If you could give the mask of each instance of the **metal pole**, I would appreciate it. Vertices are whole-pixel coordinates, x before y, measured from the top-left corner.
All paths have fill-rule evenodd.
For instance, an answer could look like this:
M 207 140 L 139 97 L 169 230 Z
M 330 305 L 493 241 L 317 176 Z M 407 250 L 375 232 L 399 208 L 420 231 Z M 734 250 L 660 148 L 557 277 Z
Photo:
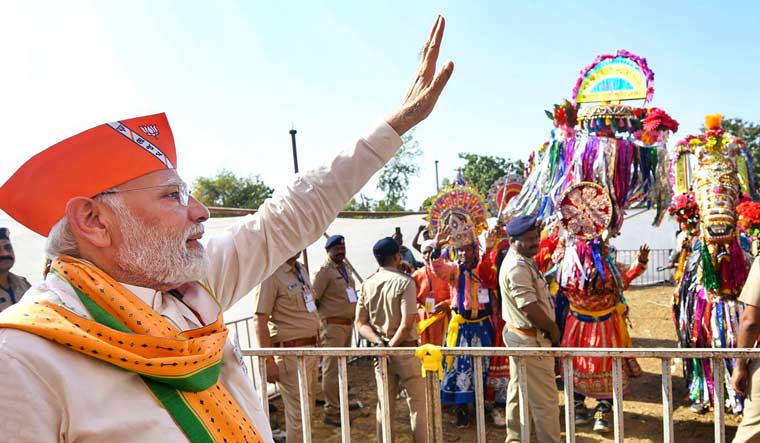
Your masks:
M 299 171 L 297 152 L 296 136 L 297 132 L 293 127 L 289 132 L 291 139 L 293 157 L 294 171 L 297 174 Z M 302 252 L 304 267 L 309 275 L 309 267 L 307 251 L 305 248 Z
M 438 165 L 439 161 L 437 160 L 435 160 L 435 166 L 436 184 L 436 191 L 437 193 L 440 192 L 439 181 L 438 169 Z

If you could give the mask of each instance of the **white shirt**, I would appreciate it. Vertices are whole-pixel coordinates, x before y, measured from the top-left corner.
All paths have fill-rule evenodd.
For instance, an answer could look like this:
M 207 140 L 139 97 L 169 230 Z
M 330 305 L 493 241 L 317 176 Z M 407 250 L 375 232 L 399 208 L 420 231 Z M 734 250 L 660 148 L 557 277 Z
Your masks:
M 134 442 L 188 442 L 187 438 L 168 413 L 152 395 L 138 375 L 86 356 L 31 334 L 13 329 L 0 329 L 0 442 L 69 443 Z M 219 309 L 226 310 L 272 273 L 291 256 L 319 238 L 343 206 L 394 154 L 401 144 L 400 138 L 385 122 L 367 137 L 359 140 L 352 151 L 339 154 L 329 165 L 297 176 L 283 193 L 277 193 L 260 207 L 258 212 L 224 234 L 209 240 L 207 250 L 211 265 L 207 282 L 218 299 L 218 303 L 198 288 L 183 291 L 183 301 L 199 314 L 201 319 L 174 297 L 150 289 L 124 285 L 132 292 L 181 329 L 192 329 L 215 320 Z M 267 442 L 272 441 L 271 430 L 260 400 L 234 351 L 231 336 L 224 350 L 220 381 L 235 398 Z M 4 316 L 28 303 L 44 299 L 64 306 L 80 315 L 89 317 L 87 311 L 75 295 L 66 291 L 64 283 L 53 276 L 29 290 L 20 303 L 0 314 L 0 322 Z

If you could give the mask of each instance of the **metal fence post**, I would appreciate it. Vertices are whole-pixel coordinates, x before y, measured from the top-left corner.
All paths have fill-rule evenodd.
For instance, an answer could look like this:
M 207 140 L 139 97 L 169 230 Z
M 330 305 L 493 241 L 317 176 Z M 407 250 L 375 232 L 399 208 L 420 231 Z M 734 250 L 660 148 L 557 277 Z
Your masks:
M 525 357 L 515 358 L 517 365 L 517 373 L 519 390 L 518 392 L 521 430 L 520 441 L 526 443 L 530 442 L 531 426 L 531 419 L 528 404 L 528 390 L 526 364 L 524 360 Z
M 711 361 L 714 389 L 714 420 L 715 424 L 714 435 L 714 442 L 719 443 L 725 443 L 725 436 L 724 419 L 725 414 L 724 410 L 725 406 L 724 391 L 724 363 L 722 358 L 712 358 Z
M 310 396 L 306 363 L 306 357 L 300 356 L 297 357 L 298 367 L 298 376 L 301 407 L 301 414 L 303 437 L 303 443 L 311 443 L 311 409 Z
M 484 403 L 483 374 L 483 357 L 476 356 L 472 357 L 473 362 L 473 371 L 475 395 L 476 402 L 475 406 L 476 424 L 476 436 L 478 443 L 486 443 L 486 432 L 485 428 Z
M 575 424 L 574 391 L 573 364 L 573 357 L 563 357 L 563 371 L 565 414 L 565 423 L 566 443 L 575 443 Z
M 392 427 L 390 412 L 390 402 L 395 401 L 395 397 L 391 400 L 388 389 L 389 378 L 388 369 L 388 357 L 384 356 L 378 356 L 382 385 L 382 394 L 380 399 L 382 415 L 382 431 L 383 443 L 392 443 L 391 425 Z
M 622 357 L 614 357 L 613 362 L 613 401 L 614 423 L 614 438 L 616 443 L 624 443 L 624 428 L 623 405 L 623 382 L 622 361 Z
M 269 403 L 267 378 L 266 361 L 266 357 L 256 357 L 255 368 L 258 371 L 251 371 L 254 372 L 258 372 L 258 390 L 259 390 L 262 407 L 268 419 L 270 418 L 269 411 Z
M 341 420 L 341 427 L 342 443 L 349 443 L 351 439 L 350 430 L 350 413 L 349 415 L 350 406 L 348 394 L 347 358 L 343 356 L 338 358 L 339 393 Z
M 673 435 L 674 431 L 673 422 L 672 384 L 672 379 L 670 371 L 670 358 L 661 358 L 662 382 L 663 416 L 663 443 L 674 443 L 674 439 Z

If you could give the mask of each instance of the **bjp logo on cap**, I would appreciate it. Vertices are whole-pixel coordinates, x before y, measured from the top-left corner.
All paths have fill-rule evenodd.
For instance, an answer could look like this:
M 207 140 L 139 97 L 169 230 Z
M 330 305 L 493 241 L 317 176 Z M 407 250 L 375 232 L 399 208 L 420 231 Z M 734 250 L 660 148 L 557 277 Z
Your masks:
M 159 135 L 159 131 L 156 125 L 141 125 L 140 128 L 146 135 L 151 136 L 155 138 Z

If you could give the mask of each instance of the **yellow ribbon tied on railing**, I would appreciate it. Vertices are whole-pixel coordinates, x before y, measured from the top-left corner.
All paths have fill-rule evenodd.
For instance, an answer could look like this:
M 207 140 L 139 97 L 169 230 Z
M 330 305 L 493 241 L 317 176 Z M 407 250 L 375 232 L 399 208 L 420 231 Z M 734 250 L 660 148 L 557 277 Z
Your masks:
M 443 356 L 441 351 L 441 347 L 431 344 L 426 344 L 416 348 L 415 355 L 421 362 L 422 377 L 425 378 L 427 371 L 438 372 L 439 381 L 443 379 L 443 368 L 442 364 Z

